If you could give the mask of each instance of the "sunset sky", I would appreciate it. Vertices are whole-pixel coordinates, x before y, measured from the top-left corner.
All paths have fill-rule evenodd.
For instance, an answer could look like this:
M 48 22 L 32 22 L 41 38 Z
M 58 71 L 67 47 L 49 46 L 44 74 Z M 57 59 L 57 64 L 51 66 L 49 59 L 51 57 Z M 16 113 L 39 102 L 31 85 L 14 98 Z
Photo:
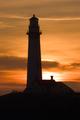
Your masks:
M 69 82 L 67 84 L 77 91 L 80 91 L 80 0 L 0 0 L 0 88 L 1 92 L 6 90 L 23 90 L 26 83 L 26 74 L 28 50 L 27 51 L 28 45 L 28 38 L 26 34 L 26 33 L 28 29 L 29 22 L 29 18 L 35 13 L 38 18 L 39 16 L 39 22 L 42 33 L 41 38 L 41 51 L 43 74 L 43 79 L 50 79 L 50 76 L 53 75 L 56 81 L 65 81 Z

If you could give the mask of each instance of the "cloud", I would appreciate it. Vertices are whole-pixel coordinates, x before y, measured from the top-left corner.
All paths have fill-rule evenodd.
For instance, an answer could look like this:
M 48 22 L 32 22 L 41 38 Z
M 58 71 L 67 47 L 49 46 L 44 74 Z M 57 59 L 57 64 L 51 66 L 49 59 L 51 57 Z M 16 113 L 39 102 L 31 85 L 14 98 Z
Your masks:
M 76 70 L 80 70 L 80 63 L 79 62 L 77 63 L 78 62 L 74 63 L 66 64 L 62 64 L 56 61 L 42 61 L 42 65 L 43 69 L 50 69 L 54 68 L 52 69 L 56 68 L 61 71 L 69 71 Z
M 22 58 L 10 56 L 9 57 L 7 56 L 1 56 L 0 59 L 0 70 L 25 70 L 26 68 L 27 63 L 26 58 Z
M 42 61 L 42 67 L 46 69 L 49 68 L 59 68 L 60 67 L 60 63 L 59 63 L 56 61 Z
M 8 19 L 19 20 L 25 20 L 30 18 L 26 16 L 25 17 L 22 15 L 17 15 L 14 13 L 15 14 L 5 13 L 7 14 L 4 13 L 0 13 L 0 18 Z
M 13 26 L 7 24 L 1 21 L 0 24 L 0 29 L 11 28 L 13 28 Z
M 0 0 L 0 14 L 2 10 L 2 14 L 3 13 L 15 14 L 25 16 L 29 16 L 34 13 L 33 12 L 33 11 L 37 14 L 43 17 L 43 16 L 46 17 L 52 16 L 50 17 L 57 16 L 79 16 L 80 14 L 80 1 L 78 0 L 72 0 L 74 1 L 70 0 L 33 0 L 35 1 L 31 0 L 30 1 L 22 0 L 24 1 L 20 0 L 19 1 L 13 0 L 15 1 L 7 0 L 8 1 L 2 0 L 4 1 Z
M 63 17 L 59 18 L 40 18 L 40 20 L 51 21 L 80 21 L 80 17 Z
M 61 66 L 62 70 L 68 70 L 66 71 L 76 70 L 80 70 L 80 63 L 78 62 L 79 63 L 74 63 L 63 65 Z
M 11 70 L 26 70 L 27 68 L 27 60 L 28 59 L 19 57 L 7 56 L 0 56 L 0 71 Z M 48 69 L 55 69 L 56 68 L 62 71 L 66 71 L 65 70 L 69 71 L 77 69 L 80 69 L 80 63 L 78 62 L 79 63 L 75 62 L 77 63 L 65 64 L 65 65 L 60 63 L 56 61 L 42 61 L 42 68 L 47 70 Z M 3 74 L 3 72 L 0 72 L 0 74 Z
M 40 17 L 38 18 L 42 21 L 80 21 L 80 17 Z M 16 19 L 23 20 L 29 20 L 30 17 L 17 15 L 13 14 L 4 14 L 0 13 L 0 18 L 11 19 L 18 20 Z M 2 23 L 4 26 L 4 24 L 1 20 L 0 25 L 0 27 Z
M 25 58 L 16 57 L 10 56 L 0 56 L 0 70 L 25 70 L 27 67 L 27 59 Z M 60 64 L 58 62 L 54 61 L 50 62 L 52 61 L 42 61 L 42 67 L 46 69 L 49 68 L 58 68 Z M 1 73 L 2 75 L 2 72 Z
M 72 63 L 71 66 L 75 68 L 76 67 L 80 67 L 80 63 Z
M 40 17 L 38 18 L 42 21 L 80 21 L 80 17 Z M 29 20 L 30 17 L 25 16 L 21 15 L 9 14 L 2 13 L 4 14 L 0 13 L 0 18 L 13 19 L 18 20 L 16 19 L 23 20 Z M 3 22 L 0 22 L 1 25 L 2 23 L 5 24 Z

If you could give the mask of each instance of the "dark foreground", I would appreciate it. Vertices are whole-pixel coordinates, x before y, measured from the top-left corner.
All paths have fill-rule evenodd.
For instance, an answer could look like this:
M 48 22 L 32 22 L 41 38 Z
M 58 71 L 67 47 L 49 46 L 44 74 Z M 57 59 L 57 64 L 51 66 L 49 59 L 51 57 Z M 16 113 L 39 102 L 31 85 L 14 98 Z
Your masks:
M 13 93 L 5 96 L 0 97 L 0 113 L 5 113 L 3 114 L 7 113 L 7 115 L 9 114 L 13 114 L 13 118 L 15 114 L 19 117 L 22 115 L 23 117 L 26 116 L 28 118 L 32 117 L 32 115 L 36 116 L 38 115 L 39 117 L 42 116 L 48 117 L 53 116 L 53 117 L 56 116 L 57 118 L 56 114 L 59 115 L 59 114 L 62 115 L 66 114 L 66 118 L 70 113 L 70 115 L 79 114 L 80 112 L 80 94 L 78 93 L 77 93 L 70 95 L 58 95 L 58 96 L 46 94 L 30 94 L 26 93 L 28 94 L 23 93 L 15 94 L 17 93 Z

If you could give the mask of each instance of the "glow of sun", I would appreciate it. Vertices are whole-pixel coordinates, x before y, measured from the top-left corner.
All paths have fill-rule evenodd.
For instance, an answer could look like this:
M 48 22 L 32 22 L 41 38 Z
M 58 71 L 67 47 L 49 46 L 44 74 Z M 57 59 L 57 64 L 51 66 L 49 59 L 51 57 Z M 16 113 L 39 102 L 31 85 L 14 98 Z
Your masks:
M 50 80 L 51 78 L 52 75 L 53 77 L 53 79 L 58 82 L 59 81 L 63 81 L 60 73 L 56 72 L 43 72 L 43 77 L 42 75 L 44 81 L 45 80 Z

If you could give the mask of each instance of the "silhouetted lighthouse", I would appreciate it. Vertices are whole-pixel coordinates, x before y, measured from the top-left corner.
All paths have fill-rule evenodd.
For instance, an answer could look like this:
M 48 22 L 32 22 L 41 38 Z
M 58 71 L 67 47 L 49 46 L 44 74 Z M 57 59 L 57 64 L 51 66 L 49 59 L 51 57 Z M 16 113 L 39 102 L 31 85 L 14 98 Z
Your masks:
M 32 87 L 33 89 L 33 85 L 37 82 L 41 80 L 42 80 L 42 74 L 41 61 L 41 57 L 40 42 L 40 33 L 41 35 L 40 28 L 38 23 L 38 19 L 34 14 L 32 18 L 30 18 L 30 20 L 29 29 L 27 35 L 28 33 L 28 41 L 29 39 L 28 44 L 28 56 L 27 71 L 27 88 L 31 89 Z

